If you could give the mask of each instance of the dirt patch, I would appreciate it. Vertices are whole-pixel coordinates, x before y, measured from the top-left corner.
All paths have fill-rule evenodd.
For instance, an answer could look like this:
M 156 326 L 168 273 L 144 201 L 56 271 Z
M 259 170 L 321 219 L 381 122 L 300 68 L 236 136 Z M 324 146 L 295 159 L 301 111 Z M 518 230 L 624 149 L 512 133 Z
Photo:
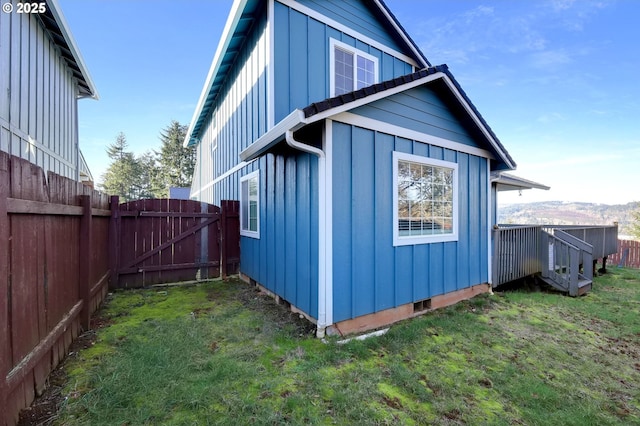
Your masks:
M 53 370 L 48 378 L 44 392 L 34 400 L 31 406 L 22 410 L 19 419 L 18 426 L 47 426 L 53 424 L 57 418 L 59 409 L 65 398 L 62 392 L 68 380 L 68 376 L 64 369 L 65 366 L 68 361 L 78 356 L 78 352 L 82 350 L 90 347 L 95 343 L 97 336 L 95 330 L 109 325 L 110 320 L 100 315 L 96 315 L 91 320 L 91 329 L 79 336 L 70 346 L 69 353 L 59 365 Z

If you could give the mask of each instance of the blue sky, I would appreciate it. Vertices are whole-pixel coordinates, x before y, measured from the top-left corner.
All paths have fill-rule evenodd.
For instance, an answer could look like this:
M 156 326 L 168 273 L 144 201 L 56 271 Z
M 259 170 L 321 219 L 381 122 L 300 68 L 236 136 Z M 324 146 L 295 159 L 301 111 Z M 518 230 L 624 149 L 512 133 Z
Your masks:
M 640 1 L 626 0 L 426 1 L 390 0 L 385 1 L 433 65 L 446 63 L 518 165 L 516 175 L 551 186 L 550 192 L 537 190 L 500 194 L 500 203 L 552 200 L 596 202 L 611 204 L 640 201 L 640 47 L 640 26 L 636 22 L 640 14 Z M 232 2 L 228 0 L 58 0 L 100 94 L 100 101 L 81 100 L 79 113 L 81 146 L 96 180 L 110 164 L 104 150 L 122 130 L 126 135 L 132 150 L 139 154 L 159 147 L 159 132 L 174 119 L 189 124 Z

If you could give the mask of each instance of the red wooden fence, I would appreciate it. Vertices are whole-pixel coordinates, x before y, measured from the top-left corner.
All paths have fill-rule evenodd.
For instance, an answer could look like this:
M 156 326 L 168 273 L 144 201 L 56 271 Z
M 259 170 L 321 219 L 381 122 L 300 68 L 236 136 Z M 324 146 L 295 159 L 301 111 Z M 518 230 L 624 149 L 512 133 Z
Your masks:
M 164 283 L 215 278 L 237 273 L 239 262 L 239 245 L 238 202 L 224 200 L 222 208 L 192 200 L 162 199 L 144 199 L 121 204 L 117 215 L 113 218 L 112 223 L 120 237 L 113 258 L 119 263 L 111 268 L 117 272 L 117 287 L 122 288 L 138 287 Z
M 46 180 L 42 169 L 22 159 L 0 152 L 0 426 L 16 424 L 20 409 L 27 407 L 44 388 L 47 377 L 68 352 L 71 343 L 81 331 L 89 329 L 91 315 L 103 301 L 109 287 L 145 285 L 191 279 L 205 279 L 238 273 L 239 265 L 239 205 L 237 201 L 222 201 L 222 209 L 193 201 L 169 200 L 143 200 L 119 206 L 118 197 L 109 197 L 72 180 L 50 173 Z M 144 220 L 132 220 L 129 228 L 120 221 L 126 218 L 139 218 Z M 134 277 L 119 281 L 117 275 Z M 202 235 L 203 228 L 211 232 Z
M 89 318 L 106 295 L 109 277 L 107 244 L 93 244 L 108 240 L 110 210 L 108 197 L 72 180 L 50 173 L 46 180 L 42 169 L 24 160 L 0 152 L 0 414 L 0 424 L 14 424 L 21 408 L 27 407 L 44 388 L 48 375 L 66 354 L 71 343 L 81 330 L 89 329 Z
M 613 265 L 618 265 L 633 268 L 640 268 L 640 241 L 624 240 L 618 240 L 618 249 L 616 254 L 609 256 L 608 260 L 608 264 Z

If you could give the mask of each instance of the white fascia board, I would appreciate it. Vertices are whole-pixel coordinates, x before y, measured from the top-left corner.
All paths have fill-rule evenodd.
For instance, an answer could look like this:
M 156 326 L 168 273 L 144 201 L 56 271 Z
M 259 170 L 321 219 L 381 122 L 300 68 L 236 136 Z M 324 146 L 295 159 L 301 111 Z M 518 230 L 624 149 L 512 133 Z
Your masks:
M 422 85 L 440 78 L 446 77 L 445 73 L 438 72 L 414 81 L 381 91 L 354 101 L 348 102 L 342 105 L 326 110 L 314 115 L 307 119 L 308 123 L 315 122 L 327 118 L 332 117 L 336 115 L 371 103 Z
M 47 5 L 59 27 L 63 37 L 67 43 L 77 65 L 91 91 L 92 95 L 89 97 L 96 100 L 100 99 L 94 83 L 78 47 L 71 33 L 67 22 L 62 13 L 57 0 L 48 0 Z
M 182 146 L 188 146 L 192 135 L 193 129 L 202 111 L 215 77 L 222 63 L 223 56 L 227 49 L 232 38 L 233 33 L 239 22 L 248 0 L 235 0 L 233 4 L 226 23 L 215 54 L 208 74 L 205 83 L 189 126 Z
M 378 7 L 379 9 L 395 29 L 396 31 L 401 37 L 413 52 L 420 62 L 421 68 L 426 68 L 430 66 L 430 64 L 424 61 L 424 55 L 419 51 L 417 49 L 415 45 L 409 38 L 405 31 L 397 25 L 397 23 L 395 19 L 389 15 L 387 8 L 382 5 L 379 0 L 374 0 L 374 2 Z
M 289 130 L 295 131 L 304 124 L 306 124 L 303 111 L 299 109 L 296 109 L 277 124 L 270 130 L 259 138 L 239 154 L 242 161 L 249 161 L 257 157 L 267 150 L 281 137 Z
M 490 151 L 461 143 L 442 138 L 391 124 L 378 120 L 347 112 L 332 117 L 333 120 L 383 133 L 389 134 L 455 151 L 477 156 L 483 158 L 496 159 Z
M 504 163 L 512 170 L 516 168 L 515 164 L 509 159 L 509 157 L 500 145 L 494 138 L 491 133 L 483 123 L 483 122 L 476 114 L 473 109 L 458 90 L 456 86 L 447 75 L 444 75 L 444 80 L 452 92 L 456 97 L 467 113 L 473 120 L 499 156 Z

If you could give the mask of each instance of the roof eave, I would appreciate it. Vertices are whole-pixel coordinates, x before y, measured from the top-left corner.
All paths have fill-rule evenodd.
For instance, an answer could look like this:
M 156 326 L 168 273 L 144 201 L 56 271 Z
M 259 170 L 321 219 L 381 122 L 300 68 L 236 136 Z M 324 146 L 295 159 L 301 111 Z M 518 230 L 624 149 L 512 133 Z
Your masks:
M 198 121 L 199 117 L 202 112 L 215 78 L 222 64 L 225 53 L 232 39 L 235 30 L 241 18 L 248 0 L 235 0 L 229 14 L 219 43 L 201 93 L 183 143 L 184 147 L 198 143 L 194 138 L 193 131 L 195 126 Z
M 432 66 L 426 57 L 419 48 L 400 23 L 395 16 L 384 2 L 383 0 L 374 0 L 374 2 L 389 21 L 394 27 L 403 40 L 412 51 L 418 60 L 420 61 L 423 68 L 431 67 Z
M 496 184 L 498 191 L 521 190 L 535 189 L 548 190 L 551 188 L 543 184 L 522 178 L 513 175 L 500 172 L 492 172 L 491 179 L 492 184 Z
M 67 46 L 60 46 L 66 48 L 70 51 L 88 89 L 89 93 L 83 94 L 78 94 L 78 98 L 84 98 L 99 99 L 99 95 L 94 83 L 78 47 L 70 31 L 69 26 L 62 12 L 57 0 L 47 0 L 48 8 L 57 24 Z

